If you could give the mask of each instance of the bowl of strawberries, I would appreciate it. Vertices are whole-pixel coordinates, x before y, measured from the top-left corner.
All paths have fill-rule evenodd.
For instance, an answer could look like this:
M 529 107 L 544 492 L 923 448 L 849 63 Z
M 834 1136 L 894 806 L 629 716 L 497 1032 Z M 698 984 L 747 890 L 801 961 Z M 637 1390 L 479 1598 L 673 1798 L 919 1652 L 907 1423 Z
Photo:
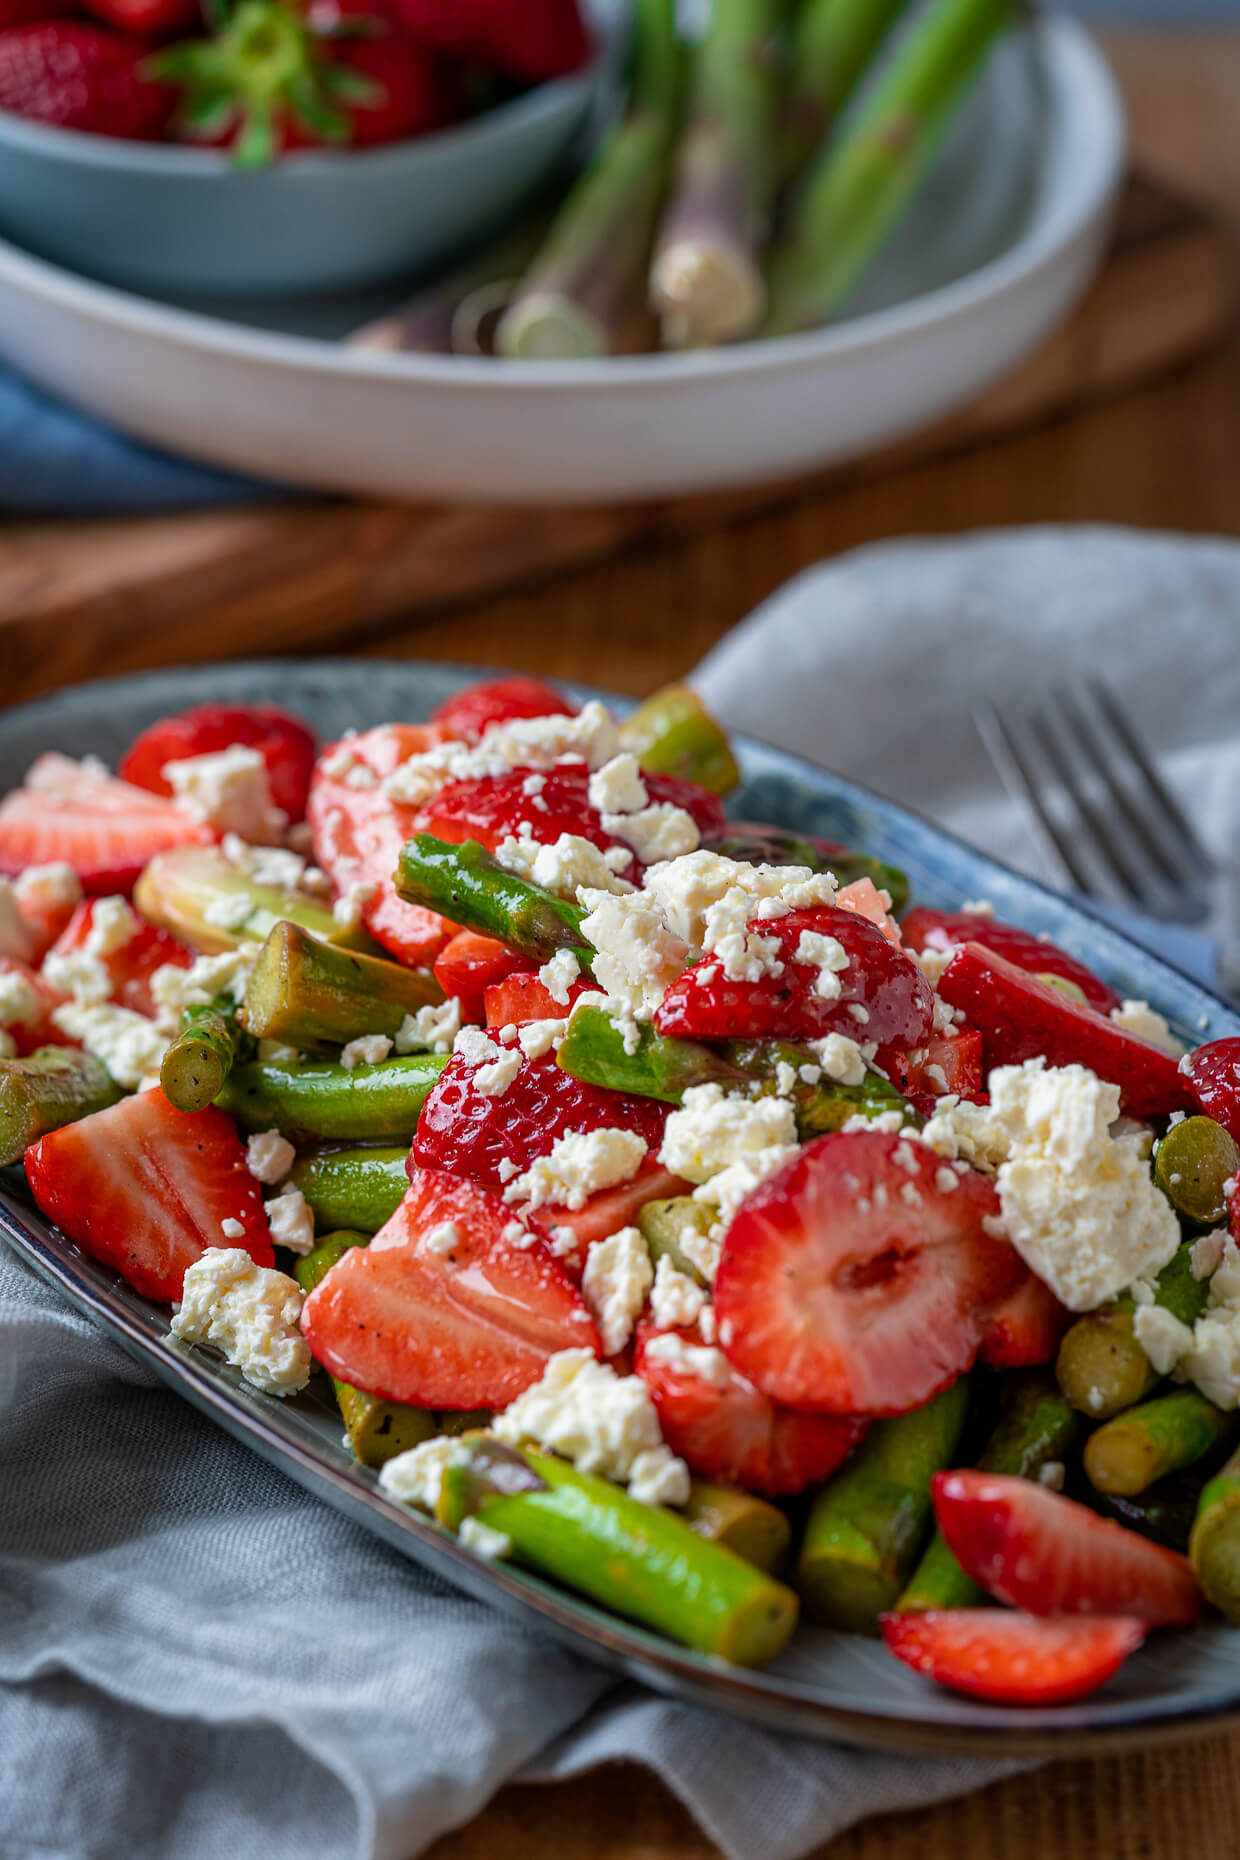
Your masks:
M 0 0 L 0 230 L 46 256 L 112 283 L 158 293 L 283 295 L 346 290 L 426 268 L 512 216 L 567 158 L 586 132 L 612 72 L 615 35 L 583 16 L 576 0 Z

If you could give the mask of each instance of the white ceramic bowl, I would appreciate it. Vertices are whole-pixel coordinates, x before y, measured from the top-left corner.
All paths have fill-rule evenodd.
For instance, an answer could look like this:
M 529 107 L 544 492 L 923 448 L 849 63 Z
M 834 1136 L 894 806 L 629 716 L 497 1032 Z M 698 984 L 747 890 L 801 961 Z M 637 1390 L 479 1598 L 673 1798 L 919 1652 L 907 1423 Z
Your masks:
M 848 318 L 816 333 L 707 352 L 574 363 L 514 363 L 365 352 L 267 327 L 256 309 L 230 321 L 100 288 L 0 243 L 0 348 L 35 380 L 139 437 L 203 461 L 306 487 L 408 499 L 537 503 L 620 501 L 704 491 L 785 476 L 839 462 L 898 437 L 974 396 L 1035 346 L 1072 305 L 1098 265 L 1125 159 L 1124 117 L 1110 72 L 1086 35 L 1068 20 L 1049 18 L 990 66 L 974 115 L 974 144 L 944 151 L 945 171 L 931 184 Z

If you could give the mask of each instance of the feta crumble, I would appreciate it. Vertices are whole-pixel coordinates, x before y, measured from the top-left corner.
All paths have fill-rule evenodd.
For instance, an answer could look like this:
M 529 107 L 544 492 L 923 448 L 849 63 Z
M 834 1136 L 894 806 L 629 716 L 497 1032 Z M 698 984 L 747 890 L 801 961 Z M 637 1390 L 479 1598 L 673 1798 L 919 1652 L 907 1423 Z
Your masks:
M 809 1042 L 818 1059 L 823 1074 L 841 1084 L 855 1086 L 864 1083 L 867 1073 L 866 1055 L 874 1053 L 872 1048 L 865 1048 L 847 1035 L 833 1032 L 821 1039 Z
M 313 1250 L 315 1240 L 313 1212 L 299 1189 L 292 1187 L 266 1202 L 265 1209 L 273 1242 L 300 1256 L 305 1256 Z
M 630 814 L 639 812 L 649 804 L 649 795 L 641 776 L 639 762 L 631 753 L 621 752 L 589 777 L 588 794 L 589 804 L 601 814 Z
M 549 1154 L 535 1160 L 527 1171 L 509 1182 L 503 1193 L 505 1202 L 527 1202 L 532 1209 L 549 1204 L 579 1211 L 593 1194 L 631 1179 L 637 1172 L 646 1154 L 647 1144 L 638 1134 L 612 1126 L 584 1132 L 569 1131 L 555 1142 Z
M 511 1538 L 504 1533 L 489 1526 L 476 1516 L 468 1515 L 462 1520 L 457 1532 L 458 1540 L 462 1546 L 488 1561 L 502 1560 L 510 1556 L 513 1548 Z
M 552 844 L 539 842 L 530 832 L 530 823 L 524 821 L 519 835 L 506 837 L 496 850 L 495 858 L 504 869 L 562 897 L 573 899 L 581 888 L 594 888 L 605 892 L 626 893 L 633 889 L 630 883 L 617 875 L 606 857 L 592 842 L 577 835 L 562 832 Z M 625 852 L 623 866 L 629 865 L 630 855 Z
M 697 1324 L 707 1302 L 707 1293 L 691 1276 L 675 1267 L 667 1254 L 658 1259 L 650 1299 L 651 1315 L 656 1326 L 663 1331 Z
M 725 1093 L 720 1085 L 713 1083 L 688 1088 L 679 1107 L 668 1115 L 658 1159 L 672 1172 L 700 1184 L 743 1158 L 747 1158 L 775 1146 L 795 1146 L 797 1139 L 794 1105 L 777 1095 L 752 1099 Z
M 102 1061 L 117 1084 L 136 1091 L 148 1081 L 156 1082 L 168 1041 L 153 1022 L 136 1012 L 110 1004 L 69 1001 L 54 1010 L 52 1018 L 55 1025 Z
M 706 1382 L 717 1388 L 727 1388 L 732 1378 L 731 1366 L 721 1350 L 714 1346 L 689 1343 L 675 1331 L 652 1337 L 645 1345 L 645 1356 L 651 1361 L 664 1364 L 678 1372 Z
M 226 1239 L 238 1239 L 243 1237 L 245 1233 L 245 1224 L 235 1217 L 227 1217 L 221 1223 L 221 1231 Z
M 449 1220 L 437 1224 L 425 1233 L 422 1244 L 431 1252 L 441 1256 L 448 1256 L 462 1244 L 462 1235 L 458 1226 Z
M 444 1473 L 452 1466 L 463 1463 L 469 1455 L 458 1438 L 443 1436 L 424 1441 L 389 1460 L 380 1468 L 378 1482 L 382 1492 L 396 1502 L 415 1505 L 433 1515 L 439 1503 Z
M 411 1014 L 406 1014 L 395 1036 L 395 1050 L 399 1054 L 425 1050 L 441 1053 L 449 1053 L 461 1028 L 460 1001 L 451 997 L 440 1005 L 428 1005 Z
M 340 1062 L 348 1071 L 360 1064 L 378 1064 L 388 1057 L 393 1047 L 393 1040 L 382 1034 L 362 1035 L 347 1043 L 341 1050 Z
M 42 1012 L 42 1002 L 37 991 L 28 979 L 18 971 L 0 972 L 0 1024 L 7 1028 L 20 1025 L 32 1025 L 39 1020 Z
M 571 989 L 580 977 L 580 964 L 576 953 L 570 949 L 562 949 L 540 967 L 538 974 L 539 981 L 558 1005 L 568 1006 L 571 996 Z
M 265 1132 L 252 1134 L 247 1141 L 247 1166 L 249 1173 L 265 1186 L 273 1186 L 284 1178 L 292 1168 L 295 1160 L 295 1147 L 277 1130 L 273 1128 Z
M 656 1489 L 659 1503 L 681 1505 L 689 1499 L 689 1470 L 662 1443 L 656 1411 L 646 1385 L 636 1376 L 621 1377 L 584 1349 L 562 1351 L 550 1359 L 541 1379 L 494 1419 L 493 1430 L 499 1439 L 513 1446 L 539 1445 L 572 1461 L 580 1470 L 629 1486 L 631 1495 L 649 1504 Z
M 171 1333 L 183 1342 L 215 1346 L 258 1389 L 277 1396 L 293 1395 L 306 1386 L 313 1366 L 310 1350 L 299 1329 L 304 1294 L 294 1280 L 279 1272 L 258 1266 L 241 1248 L 210 1248 L 186 1270 L 182 1300 L 171 1322 Z
M 1164 1017 L 1142 1000 L 1124 1000 L 1120 1006 L 1110 1010 L 1109 1018 L 1113 1024 L 1159 1047 L 1178 1058 L 1186 1052 L 1184 1046 L 1172 1033 Z
M 655 1277 L 645 1239 L 637 1227 L 627 1226 L 590 1247 L 582 1279 L 582 1294 L 598 1326 L 604 1356 L 614 1356 L 627 1344 Z
M 222 833 L 233 833 L 249 843 L 279 842 L 288 825 L 288 816 L 273 803 L 266 761 L 257 749 L 237 744 L 217 753 L 168 762 L 161 771 L 173 790 L 174 799 L 182 812 Z
M 799 965 L 816 969 L 813 990 L 814 994 L 828 1003 L 838 1000 L 841 994 L 839 975 L 849 966 L 849 959 L 843 946 L 835 937 L 810 930 L 802 930 L 792 959 Z

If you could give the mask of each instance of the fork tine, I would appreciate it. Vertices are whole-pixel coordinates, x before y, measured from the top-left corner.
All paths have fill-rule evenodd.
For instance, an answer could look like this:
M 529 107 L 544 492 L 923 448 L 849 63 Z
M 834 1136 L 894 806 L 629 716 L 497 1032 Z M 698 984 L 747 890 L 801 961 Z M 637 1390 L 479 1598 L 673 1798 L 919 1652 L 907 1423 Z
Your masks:
M 1047 809 L 1009 725 L 995 704 L 975 706 L 973 713 L 975 726 L 1008 793 L 1019 804 L 1023 804 L 1031 816 L 1042 851 L 1052 866 L 1058 863 L 1073 886 L 1082 891 L 1090 890 L 1090 880 L 1078 863 L 1072 847 Z
M 1132 903 L 1149 908 L 1152 902 L 1148 882 L 1138 866 L 1132 863 L 1110 825 L 1094 804 L 1072 763 L 1068 745 L 1057 723 L 1053 723 L 1048 713 L 1032 713 L 1029 720 L 1029 727 L 1065 794 L 1074 807 L 1088 836 L 1090 847 L 1106 869 L 1122 897 Z M 1085 889 L 1097 889 L 1087 883 Z
M 1146 789 L 1179 843 L 1195 863 L 1198 872 L 1205 876 L 1217 871 L 1217 862 L 1202 844 L 1193 826 L 1153 765 L 1131 723 L 1104 681 L 1096 677 L 1086 682 L 1099 710 L 1106 719 L 1114 736 L 1123 746 L 1133 765 L 1139 772 Z

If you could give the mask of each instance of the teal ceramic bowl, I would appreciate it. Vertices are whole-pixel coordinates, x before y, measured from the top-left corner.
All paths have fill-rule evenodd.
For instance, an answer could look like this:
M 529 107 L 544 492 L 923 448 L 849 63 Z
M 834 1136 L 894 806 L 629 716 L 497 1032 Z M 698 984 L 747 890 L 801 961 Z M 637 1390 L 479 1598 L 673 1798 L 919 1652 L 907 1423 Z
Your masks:
M 602 34 L 593 63 L 569 78 L 547 83 L 469 122 L 420 138 L 372 150 L 301 152 L 259 172 L 238 172 L 223 152 L 117 140 L 41 125 L 0 110 L 0 233 L 42 256 L 103 281 L 154 294 L 286 296 L 348 290 L 407 273 L 423 272 L 483 236 L 532 196 L 585 132 L 615 72 L 615 35 Z

